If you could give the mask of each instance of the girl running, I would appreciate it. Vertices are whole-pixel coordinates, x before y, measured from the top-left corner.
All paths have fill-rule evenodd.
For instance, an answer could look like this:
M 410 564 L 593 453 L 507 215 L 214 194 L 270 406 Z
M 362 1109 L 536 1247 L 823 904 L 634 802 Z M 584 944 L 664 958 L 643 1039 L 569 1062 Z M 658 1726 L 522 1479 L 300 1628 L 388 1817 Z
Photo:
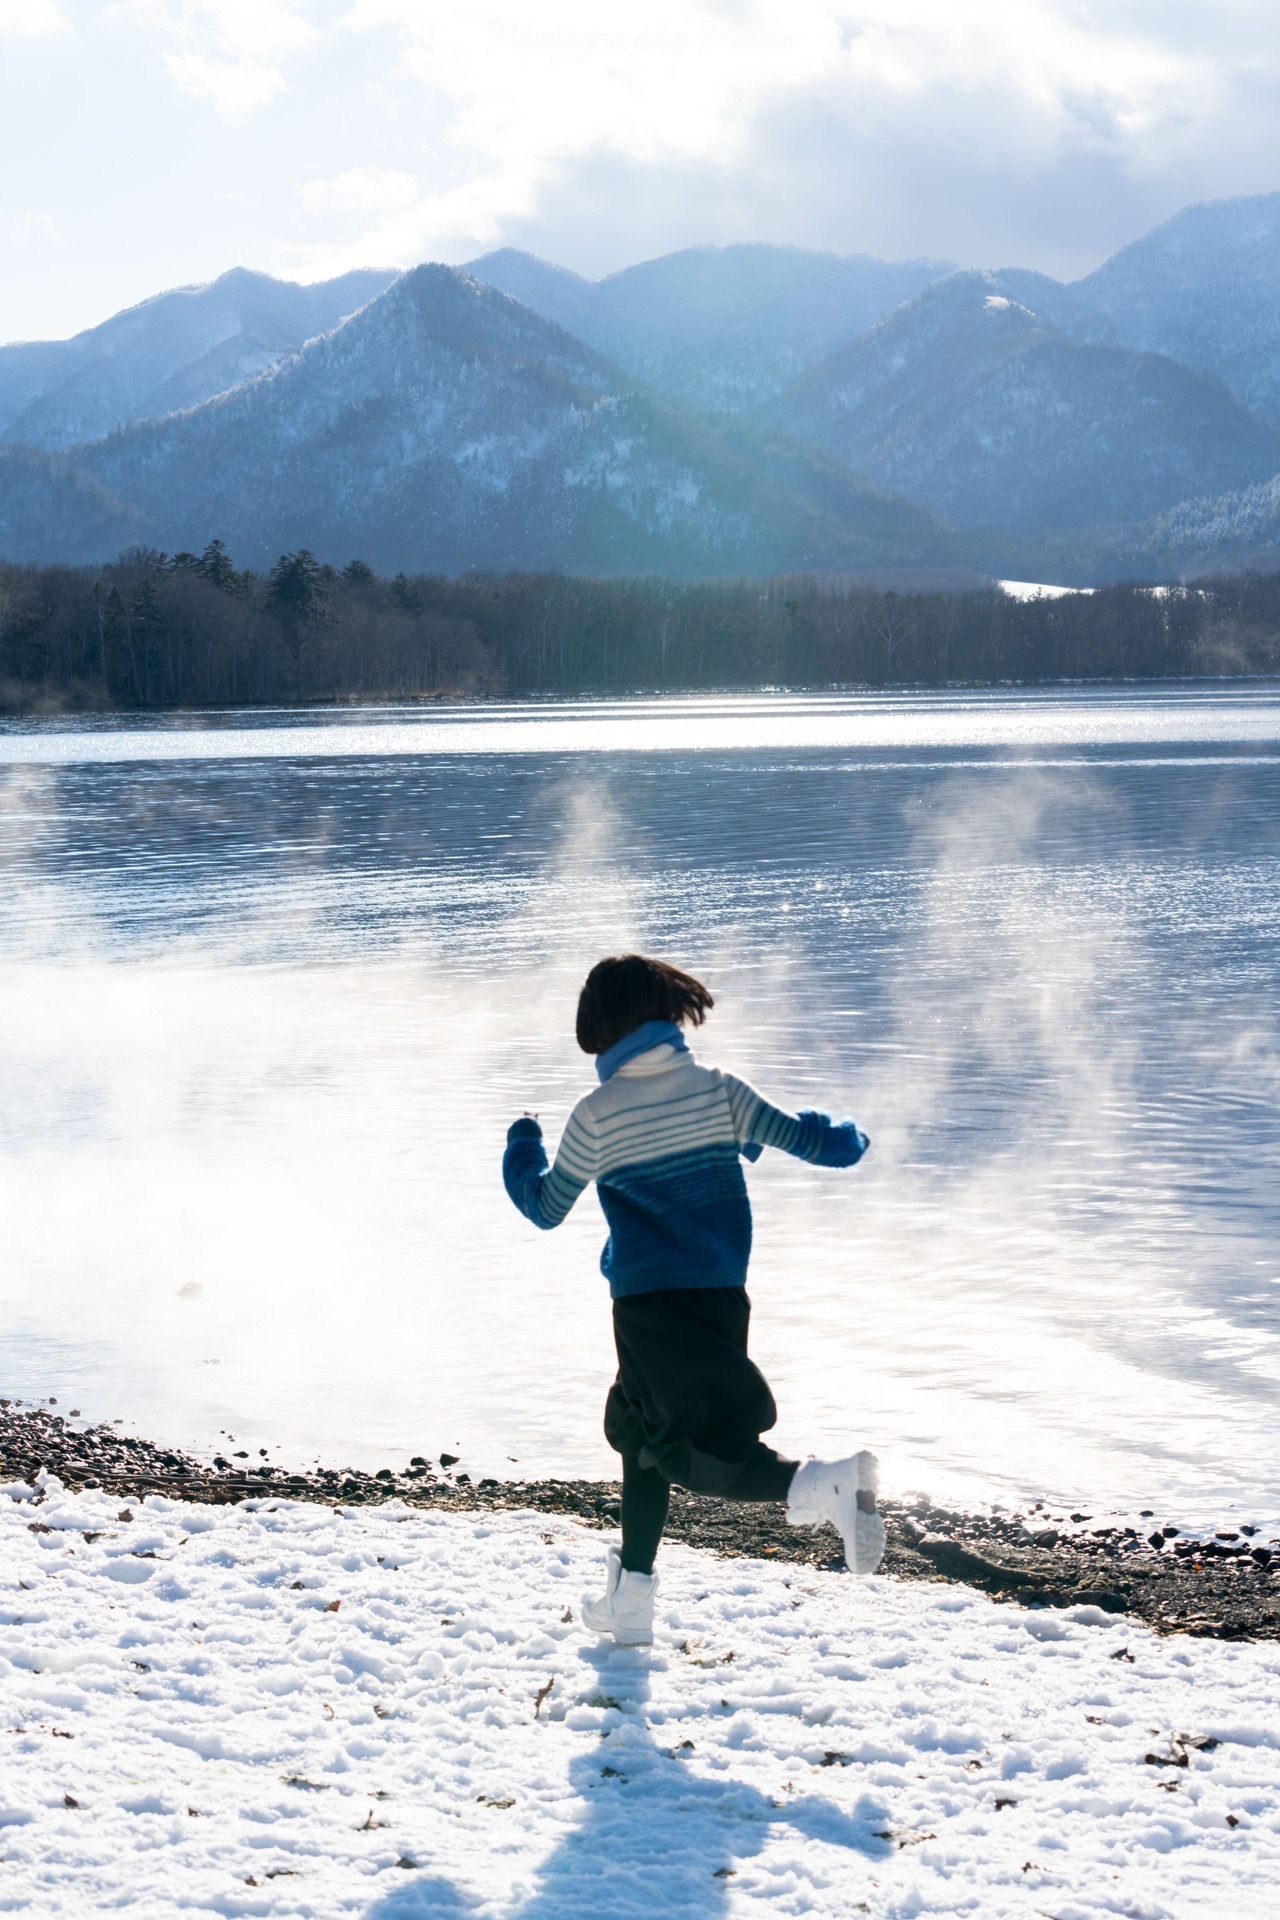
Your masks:
M 630 953 L 600 961 L 590 972 L 579 996 L 575 1036 L 582 1051 L 595 1056 L 600 1085 L 575 1105 L 550 1169 L 538 1121 L 527 1114 L 510 1126 L 503 1166 L 504 1184 L 515 1205 L 540 1229 L 557 1227 L 593 1179 L 610 1231 L 600 1264 L 610 1286 L 619 1370 L 606 1404 L 604 1435 L 623 1460 L 621 1547 L 609 1553 L 606 1592 L 582 1607 L 587 1626 L 625 1646 L 650 1644 L 657 1580 L 652 1568 L 666 1520 L 671 1484 L 737 1501 L 785 1501 L 792 1525 L 834 1524 L 843 1538 L 848 1569 L 861 1576 L 875 1571 L 884 1550 L 884 1526 L 876 1509 L 877 1461 L 867 1450 L 840 1461 L 786 1460 L 759 1439 L 776 1423 L 777 1409 L 767 1383 L 746 1352 L 750 1309 L 745 1283 L 753 1228 L 740 1157 L 755 1161 L 767 1145 L 823 1167 L 853 1167 L 870 1144 L 854 1123 L 807 1110 L 794 1117 L 772 1106 L 746 1082 L 696 1061 L 683 1028 L 700 1026 L 715 1002 L 705 984 L 664 962 Z

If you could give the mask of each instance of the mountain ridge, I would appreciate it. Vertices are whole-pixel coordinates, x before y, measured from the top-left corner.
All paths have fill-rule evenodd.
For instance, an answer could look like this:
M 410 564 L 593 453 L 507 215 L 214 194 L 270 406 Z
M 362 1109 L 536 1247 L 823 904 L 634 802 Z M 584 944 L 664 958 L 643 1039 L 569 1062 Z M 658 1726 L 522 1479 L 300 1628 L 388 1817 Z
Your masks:
M 401 275 L 371 270 L 306 287 L 243 269 L 150 298 L 65 342 L 22 342 L 0 350 L 0 550 L 16 557 L 100 558 L 110 538 L 200 546 L 216 532 L 245 545 L 369 546 L 379 565 L 761 572 L 789 564 L 830 568 L 1007 565 L 1043 578 L 1195 563 L 1215 554 L 1280 550 L 1266 491 L 1280 471 L 1280 193 L 1189 206 L 1074 283 L 1015 267 L 988 271 L 761 245 L 683 249 L 594 281 L 510 247 L 481 257 L 468 271 L 430 264 Z M 417 321 L 386 332 L 386 317 L 417 302 Z
M 682 249 L 593 281 L 509 248 L 469 262 L 464 271 L 510 294 L 570 330 L 642 383 L 704 410 L 746 413 L 777 391 L 801 370 L 887 313 L 951 268 L 951 262 L 924 260 L 889 262 L 867 255 L 841 255 L 808 249 L 760 244 Z
M 1193 491 L 1212 492 L 1254 484 L 1280 469 L 1280 437 L 1243 407 L 1220 382 L 1165 357 L 1071 338 L 1003 290 L 1011 281 L 998 274 L 969 271 L 938 282 L 805 375 L 762 410 L 760 418 L 826 445 L 856 471 L 966 527 L 1000 527 L 1014 536 L 1042 538 L 1105 521 L 1134 521 L 1170 507 Z
M 326 332 L 392 282 L 394 273 L 362 270 L 308 286 L 236 267 L 207 284 L 168 290 L 118 313 L 62 342 L 19 342 L 0 347 L 0 438 L 54 452 L 100 437 L 118 426 L 171 411 L 164 391 L 178 382 L 178 405 L 194 404 L 269 369 L 315 334 Z
M 415 268 L 344 323 L 255 380 L 179 414 L 121 429 L 77 451 L 78 465 L 142 522 L 155 545 L 199 547 L 214 529 L 254 566 L 269 564 L 282 549 L 304 545 L 326 558 L 362 557 L 384 570 L 555 569 L 607 572 L 760 573 L 798 564 L 897 564 L 924 555 L 944 563 L 962 558 L 966 545 L 926 510 L 858 480 L 828 455 L 739 429 L 728 435 L 639 391 L 591 349 L 512 299 L 449 267 Z
M 1280 193 L 1194 203 L 1122 249 L 1070 288 L 1085 327 L 1096 337 L 1122 345 L 1165 353 L 1196 370 L 1217 376 L 1252 410 L 1280 428 Z

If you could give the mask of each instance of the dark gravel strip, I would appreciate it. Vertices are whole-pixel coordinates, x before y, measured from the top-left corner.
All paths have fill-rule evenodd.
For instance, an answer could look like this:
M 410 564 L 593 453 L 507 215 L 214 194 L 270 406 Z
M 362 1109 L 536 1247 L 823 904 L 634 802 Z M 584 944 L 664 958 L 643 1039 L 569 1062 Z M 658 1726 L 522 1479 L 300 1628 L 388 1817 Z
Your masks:
M 1116 1526 L 1090 1527 L 1091 1516 L 1079 1514 L 1057 1527 L 1035 1517 L 957 1513 L 928 1505 L 885 1504 L 889 1541 L 883 1571 L 899 1579 L 962 1583 L 1029 1606 L 1095 1605 L 1109 1612 L 1127 1613 L 1157 1630 L 1232 1639 L 1280 1639 L 1280 1543 L 1231 1528 L 1198 1538 L 1162 1522 L 1146 1534 Z M 97 1488 L 132 1499 L 154 1493 L 220 1504 L 267 1496 L 355 1505 L 399 1498 L 412 1504 L 461 1511 L 514 1509 L 568 1515 L 603 1528 L 617 1524 L 619 1489 L 615 1482 L 471 1480 L 448 1454 L 435 1463 L 420 1458 L 407 1470 L 289 1472 L 243 1456 L 243 1467 L 218 1455 L 212 1465 L 105 1426 L 74 1425 L 46 1406 L 20 1407 L 0 1399 L 0 1480 L 33 1481 L 43 1468 L 70 1488 Z M 843 1565 L 838 1537 L 831 1529 L 795 1530 L 773 1506 L 742 1506 L 675 1491 L 668 1536 L 721 1554 L 771 1558 L 831 1569 Z

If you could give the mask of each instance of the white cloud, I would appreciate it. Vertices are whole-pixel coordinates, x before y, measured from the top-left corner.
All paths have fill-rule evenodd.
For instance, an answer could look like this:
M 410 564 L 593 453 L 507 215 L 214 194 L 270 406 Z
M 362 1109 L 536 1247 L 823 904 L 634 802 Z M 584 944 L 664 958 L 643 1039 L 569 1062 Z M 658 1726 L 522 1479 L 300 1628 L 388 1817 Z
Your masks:
M 819 8 L 800 16 L 772 0 L 732 15 L 698 0 L 653 0 L 642 15 L 573 0 L 549 0 L 535 18 L 506 0 L 478 0 L 464 9 L 422 7 L 413 0 L 356 0 L 341 22 L 355 44 L 379 42 L 393 51 L 380 87 L 391 100 L 422 99 L 439 164 L 418 170 L 428 181 L 414 205 L 383 210 L 366 243 L 381 258 L 452 257 L 499 241 L 510 224 L 533 217 L 543 192 L 568 169 L 618 155 L 642 166 L 678 160 L 722 167 L 742 152 L 756 107 L 780 87 L 817 80 L 839 43 L 835 25 Z
M 659 234 L 665 217 L 676 245 L 693 238 L 799 238 L 822 245 L 811 215 L 819 210 L 834 247 L 885 246 L 881 208 L 904 230 L 888 251 L 921 250 L 901 218 L 909 205 L 931 251 L 963 252 L 986 219 L 994 258 L 1034 226 L 1030 203 L 1039 191 L 1047 214 L 1064 212 L 1076 182 L 1100 204 L 1143 201 L 1142 182 L 1192 178 L 1243 145 L 1240 97 L 1263 90 L 1247 115 L 1257 187 L 1280 182 L 1267 71 L 1280 69 L 1280 21 L 1253 0 L 1162 6 L 1128 0 L 1095 11 L 1072 0 L 848 0 L 651 0 L 643 12 L 594 0 L 544 0 L 535 17 L 509 0 L 473 0 L 463 9 L 423 5 L 421 0 L 354 0 L 338 24 L 356 48 L 381 49 L 377 94 L 398 126 L 405 161 L 414 139 L 395 111 L 416 99 L 441 163 L 413 167 L 425 185 L 414 204 L 371 206 L 365 255 L 381 259 L 456 258 L 555 222 L 555 207 L 587 224 L 559 246 L 578 262 L 626 240 L 603 206 L 588 217 L 595 180 L 631 178 L 636 200 L 652 188 L 644 226 Z M 347 222 L 312 258 L 313 271 L 355 260 Z M 700 205 L 716 225 L 692 234 L 687 217 Z M 942 230 L 950 217 L 959 233 L 949 245 Z
M 213 107 L 221 117 L 234 124 L 270 104 L 290 89 L 281 62 L 316 48 L 321 36 L 303 8 L 276 0 L 124 0 L 119 12 L 135 20 L 160 47 L 168 70 L 182 93 Z
M 55 0 L 0 0 L 0 38 L 11 38 L 17 40 L 32 40 L 48 37 L 69 36 L 72 31 L 70 23 Z
M 265 106 L 287 89 L 287 83 L 277 67 L 260 61 L 219 59 L 188 51 L 166 54 L 166 65 L 184 94 L 208 104 L 229 121 L 236 121 L 258 108 Z
M 754 239 L 1078 273 L 1190 200 L 1280 189 L 1280 12 L 1271 0 L 774 0 L 500 0 L 23 0 L 0 0 L 0 31 L 28 33 L 26 43 L 5 41 L 5 114 L 0 117 L 0 231 L 32 202 L 56 219 L 67 268 L 12 277 L 0 325 L 48 328 L 53 311 L 85 323 L 85 305 L 213 274 L 236 261 L 310 278 L 364 264 L 408 265 L 425 258 L 467 259 L 497 244 L 523 245 L 593 274 L 684 245 Z M 112 240 L 127 206 L 130 249 Z
M 56 224 L 51 216 L 44 212 L 25 212 L 10 223 L 9 234 L 12 243 L 21 248 L 40 248 L 56 242 L 58 238 Z
M 395 170 L 376 167 L 357 167 L 328 180 L 314 180 L 301 184 L 300 193 L 305 211 L 316 216 L 349 215 L 361 216 L 393 215 L 415 204 L 418 194 L 418 183 L 415 176 Z

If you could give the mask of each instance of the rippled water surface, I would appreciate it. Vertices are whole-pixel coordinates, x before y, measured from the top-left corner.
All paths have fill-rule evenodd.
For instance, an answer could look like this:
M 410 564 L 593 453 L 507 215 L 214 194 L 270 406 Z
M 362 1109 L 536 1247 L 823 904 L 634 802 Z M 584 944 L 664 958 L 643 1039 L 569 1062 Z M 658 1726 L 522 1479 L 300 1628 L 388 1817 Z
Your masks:
M 779 696 L 372 713 L 201 716 L 178 723 L 12 724 L 0 731 L 0 1384 L 206 1449 L 226 1430 L 280 1458 L 382 1463 L 451 1446 L 474 1471 L 607 1471 L 598 1417 L 612 1361 L 599 1212 L 589 1195 L 556 1235 L 539 1235 L 509 1208 L 497 1173 L 506 1121 L 529 1106 L 554 1133 L 592 1072 L 571 1041 L 581 973 L 603 950 L 645 944 L 708 976 L 719 1004 L 696 1048 L 784 1102 L 855 1114 L 874 1142 L 854 1173 L 823 1173 L 771 1154 L 756 1168 L 755 1347 L 782 1405 L 779 1443 L 801 1449 L 872 1440 L 894 1485 L 961 1497 L 1047 1497 L 1196 1517 L 1275 1513 L 1280 1464 L 1280 1038 L 1280 697 L 1182 689 L 1157 693 L 840 698 Z

